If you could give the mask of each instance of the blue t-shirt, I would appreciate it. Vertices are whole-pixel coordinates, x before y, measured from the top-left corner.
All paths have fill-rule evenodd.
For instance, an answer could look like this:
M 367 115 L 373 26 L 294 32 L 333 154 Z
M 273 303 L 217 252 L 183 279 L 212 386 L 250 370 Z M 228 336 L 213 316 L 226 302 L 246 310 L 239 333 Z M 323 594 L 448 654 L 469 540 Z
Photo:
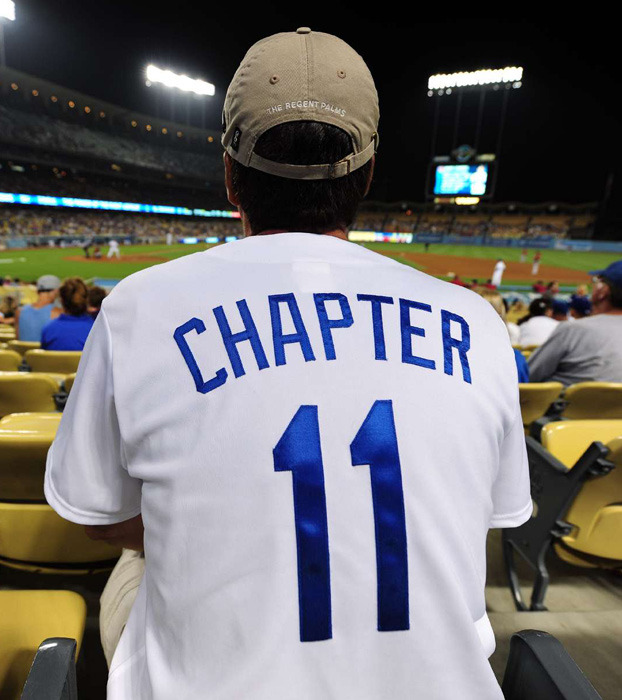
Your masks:
M 521 351 L 515 348 L 514 350 L 516 362 L 518 373 L 518 379 L 519 383 L 529 383 L 529 368 L 526 360 L 524 356 Z
M 25 306 L 20 310 L 19 321 L 19 340 L 28 341 L 40 342 L 43 327 L 50 322 L 53 304 L 48 304 L 39 308 L 29 305 Z
M 94 322 L 91 316 L 87 314 L 80 316 L 73 316 L 65 314 L 61 314 L 57 319 L 51 321 L 43 328 L 41 336 L 41 348 L 47 350 L 76 351 L 82 351 L 88 335 Z

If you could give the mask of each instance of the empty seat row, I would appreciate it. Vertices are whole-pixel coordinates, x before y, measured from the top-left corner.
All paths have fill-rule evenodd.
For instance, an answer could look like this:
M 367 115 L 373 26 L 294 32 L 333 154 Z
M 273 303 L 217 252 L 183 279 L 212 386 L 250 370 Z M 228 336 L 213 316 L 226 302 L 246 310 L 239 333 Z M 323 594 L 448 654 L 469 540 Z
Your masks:
M 52 372 L 68 374 L 76 372 L 82 353 L 78 351 L 49 351 L 38 349 L 28 349 L 22 354 L 13 348 L 0 349 L 0 371 L 16 371 L 23 366 L 34 372 Z

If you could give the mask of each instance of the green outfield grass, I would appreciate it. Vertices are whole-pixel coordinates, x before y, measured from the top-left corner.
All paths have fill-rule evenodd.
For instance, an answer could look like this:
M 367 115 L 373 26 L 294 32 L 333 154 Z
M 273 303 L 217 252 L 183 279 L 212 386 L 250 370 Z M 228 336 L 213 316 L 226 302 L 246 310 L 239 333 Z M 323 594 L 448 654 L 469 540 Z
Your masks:
M 161 263 L 162 257 L 175 258 L 210 248 L 206 245 L 186 245 L 177 244 L 169 246 L 163 245 L 121 246 L 121 256 L 145 256 L 154 260 L 133 261 L 102 261 L 86 260 L 81 248 L 10 250 L 0 252 L 0 276 L 17 277 L 24 281 L 32 281 L 44 274 L 55 274 L 60 277 L 80 276 L 86 279 L 101 278 L 120 279 L 151 265 Z M 585 271 L 604 268 L 610 263 L 620 258 L 619 254 L 607 253 L 542 250 L 542 264 Z M 519 261 L 521 249 L 432 244 L 429 249 L 430 253 L 441 255 L 495 259 L 502 256 L 506 261 Z M 405 252 L 424 253 L 423 244 L 407 244 L 373 243 L 365 246 L 378 252 L 390 251 L 394 253 Z M 534 279 L 520 280 L 508 278 L 503 283 L 532 284 Z M 528 259 L 531 260 L 535 251 L 530 249 Z M 107 247 L 102 247 L 103 253 L 107 253 Z M 404 259 L 405 264 L 416 265 Z M 67 260 L 77 256 L 80 260 Z

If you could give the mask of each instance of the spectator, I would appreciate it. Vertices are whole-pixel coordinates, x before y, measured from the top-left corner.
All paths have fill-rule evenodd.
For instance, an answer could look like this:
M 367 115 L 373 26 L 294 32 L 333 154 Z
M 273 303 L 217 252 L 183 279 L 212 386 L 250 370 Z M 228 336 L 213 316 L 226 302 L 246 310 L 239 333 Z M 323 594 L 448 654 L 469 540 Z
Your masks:
M 522 347 L 537 346 L 541 345 L 547 340 L 558 324 L 552 317 L 552 302 L 550 298 L 542 297 L 533 300 L 529 307 L 529 313 L 527 317 L 519 322 L 520 334 L 519 343 Z
M 15 325 L 15 316 L 18 306 L 14 296 L 5 296 L 0 302 L 0 324 L 9 325 Z
M 543 296 L 551 298 L 555 297 L 556 294 L 559 293 L 559 285 L 557 281 L 552 281 L 547 284 L 546 290 L 543 294 Z
M 483 288 L 473 289 L 477 293 L 489 302 L 502 319 L 508 328 L 508 334 L 511 336 L 509 325 L 506 318 L 507 309 L 503 297 L 498 292 Z M 524 356 L 518 349 L 514 348 L 515 357 L 518 375 L 518 379 L 519 383 L 525 383 L 529 382 L 529 369 Z M 515 326 L 517 324 L 511 324 Z
M 36 302 L 18 309 L 16 316 L 16 337 L 22 341 L 40 342 L 42 329 L 52 320 L 58 317 L 61 311 L 54 303 L 58 296 L 58 290 L 61 284 L 60 279 L 54 275 L 44 275 L 38 278 L 36 285 L 38 297 Z
M 607 269 L 590 273 L 596 276 L 592 294 L 592 315 L 574 323 L 560 324 L 547 342 L 530 357 L 529 364 L 532 381 L 558 381 L 567 386 L 578 382 L 595 381 L 622 382 L 622 260 L 611 264 Z
M 567 321 L 568 319 L 569 308 L 569 303 L 565 301 L 561 300 L 554 299 L 552 303 L 552 318 L 558 322 Z
M 103 301 L 107 294 L 106 290 L 98 286 L 93 286 L 88 291 L 88 300 L 87 311 L 92 318 L 95 319 L 99 312 Z
M 59 291 L 63 312 L 58 318 L 49 322 L 42 330 L 41 339 L 41 349 L 52 350 L 79 351 L 83 350 L 86 339 L 93 324 L 93 318 L 87 313 L 88 291 L 84 281 L 79 278 L 69 278 L 63 282 Z
M 578 296 L 573 296 L 569 304 L 570 310 L 570 317 L 576 320 L 590 315 L 591 311 L 591 302 L 588 297 Z

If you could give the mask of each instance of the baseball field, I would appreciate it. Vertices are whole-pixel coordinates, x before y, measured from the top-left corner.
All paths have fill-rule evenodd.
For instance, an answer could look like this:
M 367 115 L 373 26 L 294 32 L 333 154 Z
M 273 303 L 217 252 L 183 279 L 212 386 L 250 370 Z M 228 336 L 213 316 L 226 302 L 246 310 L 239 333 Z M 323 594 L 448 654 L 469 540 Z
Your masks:
M 191 245 L 175 244 L 170 246 L 154 245 L 121 246 L 121 259 L 106 259 L 107 246 L 102 249 L 104 257 L 98 260 L 85 258 L 81 248 L 44 248 L 0 251 L 0 276 L 16 277 L 28 282 L 44 274 L 54 274 L 62 278 L 79 276 L 87 280 L 103 279 L 118 280 L 146 267 L 209 248 L 205 244 Z M 481 283 L 491 277 L 495 260 L 502 256 L 507 265 L 502 285 L 531 285 L 537 279 L 531 275 L 531 263 L 535 250 L 529 250 L 528 262 L 520 263 L 520 249 L 432 244 L 426 253 L 422 244 L 370 243 L 365 246 L 437 277 L 446 278 L 453 273 L 468 281 L 476 277 Z M 556 280 L 564 287 L 590 282 L 589 271 L 603 268 L 621 256 L 613 253 L 577 252 L 550 250 L 543 250 L 540 267 L 537 278 L 546 281 Z

